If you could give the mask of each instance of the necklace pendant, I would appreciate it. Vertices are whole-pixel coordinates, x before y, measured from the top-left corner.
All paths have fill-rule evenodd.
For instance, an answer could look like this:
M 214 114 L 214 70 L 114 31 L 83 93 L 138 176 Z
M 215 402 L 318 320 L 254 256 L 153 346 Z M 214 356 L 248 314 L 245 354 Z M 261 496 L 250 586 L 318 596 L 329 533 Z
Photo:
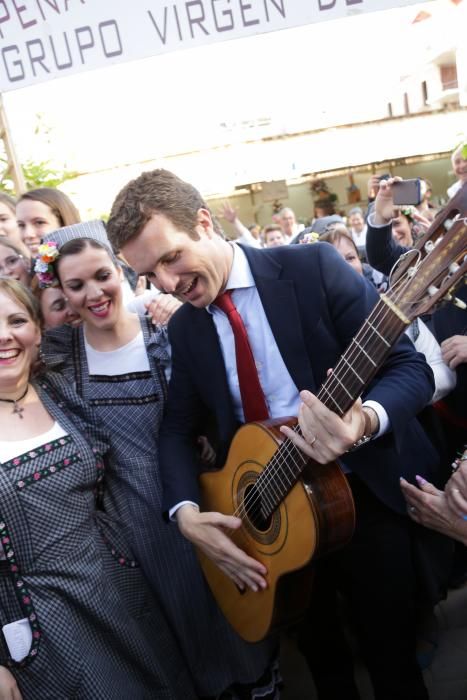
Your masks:
M 15 402 L 14 403 L 14 407 L 12 412 L 13 414 L 17 414 L 20 419 L 23 419 L 23 417 L 22 413 L 24 412 L 24 408 L 20 406 Z
M 20 419 L 23 419 L 23 415 L 24 407 L 19 406 L 19 402 L 23 400 L 26 396 L 28 392 L 29 388 L 29 383 L 21 396 L 16 399 L 4 398 L 0 398 L 0 402 L 3 402 L 13 404 L 13 409 L 12 413 L 18 415 Z

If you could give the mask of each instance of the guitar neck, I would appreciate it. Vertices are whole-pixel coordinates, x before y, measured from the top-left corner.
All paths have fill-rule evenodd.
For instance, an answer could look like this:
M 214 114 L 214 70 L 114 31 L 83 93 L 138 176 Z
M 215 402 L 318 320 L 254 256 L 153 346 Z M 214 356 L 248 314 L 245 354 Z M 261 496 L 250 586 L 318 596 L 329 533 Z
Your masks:
M 401 314 L 388 296 L 382 295 L 372 312 L 319 390 L 317 396 L 328 409 L 342 416 L 348 411 L 369 384 L 383 363 L 393 346 L 409 324 L 409 320 Z M 309 459 L 290 439 L 285 439 L 257 481 L 257 487 L 261 494 L 263 503 L 262 510 L 265 517 L 269 516 L 282 501 L 299 479 Z M 294 429 L 297 434 L 302 435 L 298 424 Z
M 383 295 L 370 316 L 365 322 L 320 389 L 317 396 L 326 407 L 341 416 L 348 411 L 369 384 L 378 370 L 382 365 L 393 346 L 409 324 L 408 319 L 404 319 L 399 313 L 388 296 Z
M 467 273 L 467 182 L 435 220 L 423 239 L 419 249 L 412 250 L 401 257 L 391 273 L 391 287 L 387 294 L 382 295 L 370 315 L 319 390 L 317 396 L 326 407 L 340 416 L 345 414 L 369 384 L 402 333 L 414 318 L 429 311 L 443 299 L 452 299 L 453 291 Z M 257 479 L 256 487 L 261 497 L 261 509 L 264 517 L 270 516 L 299 479 L 308 461 L 308 457 L 286 438 Z M 301 434 L 298 424 L 293 430 Z

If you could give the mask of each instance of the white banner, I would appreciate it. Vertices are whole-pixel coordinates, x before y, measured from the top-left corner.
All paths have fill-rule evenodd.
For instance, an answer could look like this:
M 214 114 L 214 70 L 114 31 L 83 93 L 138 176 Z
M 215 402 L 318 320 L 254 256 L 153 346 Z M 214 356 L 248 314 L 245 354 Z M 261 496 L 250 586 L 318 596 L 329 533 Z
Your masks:
M 417 0 L 168 0 L 164 2 L 157 0 L 0 0 L 0 91 L 2 92 L 120 62 L 143 58 L 167 52 L 225 40 L 249 36 L 347 16 L 409 5 Z

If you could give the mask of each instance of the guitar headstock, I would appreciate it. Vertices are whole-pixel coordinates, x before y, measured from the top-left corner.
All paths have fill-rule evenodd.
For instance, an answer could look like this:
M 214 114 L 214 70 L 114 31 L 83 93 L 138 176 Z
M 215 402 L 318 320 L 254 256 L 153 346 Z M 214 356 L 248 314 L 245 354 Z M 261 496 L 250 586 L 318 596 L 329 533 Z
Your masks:
M 461 211 L 455 207 L 451 205 L 442 222 L 450 221 L 448 226 L 442 225 L 443 231 L 439 236 L 430 235 L 430 230 L 437 231 L 440 227 L 436 219 L 417 247 L 403 255 L 398 262 L 390 279 L 391 285 L 385 296 L 410 322 L 416 317 L 429 311 L 444 299 L 452 299 L 456 287 L 467 280 L 467 203 L 463 200 L 465 208 Z M 467 183 L 459 192 L 467 200 Z M 457 211 L 450 220 L 449 214 Z M 457 196 L 451 200 L 454 205 Z
M 428 230 L 418 239 L 414 249 L 420 252 L 419 257 L 423 258 L 432 250 L 439 238 L 443 237 L 452 226 L 454 222 L 467 216 L 467 183 L 464 184 L 452 199 L 451 198 L 445 207 L 440 211 L 431 224 Z M 391 273 L 391 283 L 397 281 L 406 271 L 412 262 L 411 256 L 402 256 Z
M 448 231 L 455 221 L 467 217 L 467 183 L 465 183 L 458 192 L 452 197 L 435 218 L 426 233 L 417 241 L 416 248 L 421 251 L 422 255 L 429 253 L 433 244 Z

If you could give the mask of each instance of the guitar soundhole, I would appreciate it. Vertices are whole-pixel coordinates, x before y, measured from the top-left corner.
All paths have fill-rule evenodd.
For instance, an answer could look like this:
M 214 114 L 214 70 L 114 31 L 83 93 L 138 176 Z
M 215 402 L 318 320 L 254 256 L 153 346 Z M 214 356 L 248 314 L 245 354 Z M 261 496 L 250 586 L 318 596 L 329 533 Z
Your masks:
M 254 528 L 260 532 L 267 532 L 271 526 L 272 515 L 265 518 L 261 509 L 262 501 L 255 484 L 251 484 L 245 488 L 243 506 L 247 516 Z
M 258 544 L 265 546 L 269 546 L 276 541 L 280 533 L 282 520 L 279 507 L 269 517 L 265 517 L 261 511 L 262 498 L 256 484 L 259 475 L 258 471 L 248 470 L 243 473 L 235 486 L 236 496 L 234 499 L 237 509 L 243 521 L 245 528 Z M 263 465 L 255 465 L 260 468 Z

